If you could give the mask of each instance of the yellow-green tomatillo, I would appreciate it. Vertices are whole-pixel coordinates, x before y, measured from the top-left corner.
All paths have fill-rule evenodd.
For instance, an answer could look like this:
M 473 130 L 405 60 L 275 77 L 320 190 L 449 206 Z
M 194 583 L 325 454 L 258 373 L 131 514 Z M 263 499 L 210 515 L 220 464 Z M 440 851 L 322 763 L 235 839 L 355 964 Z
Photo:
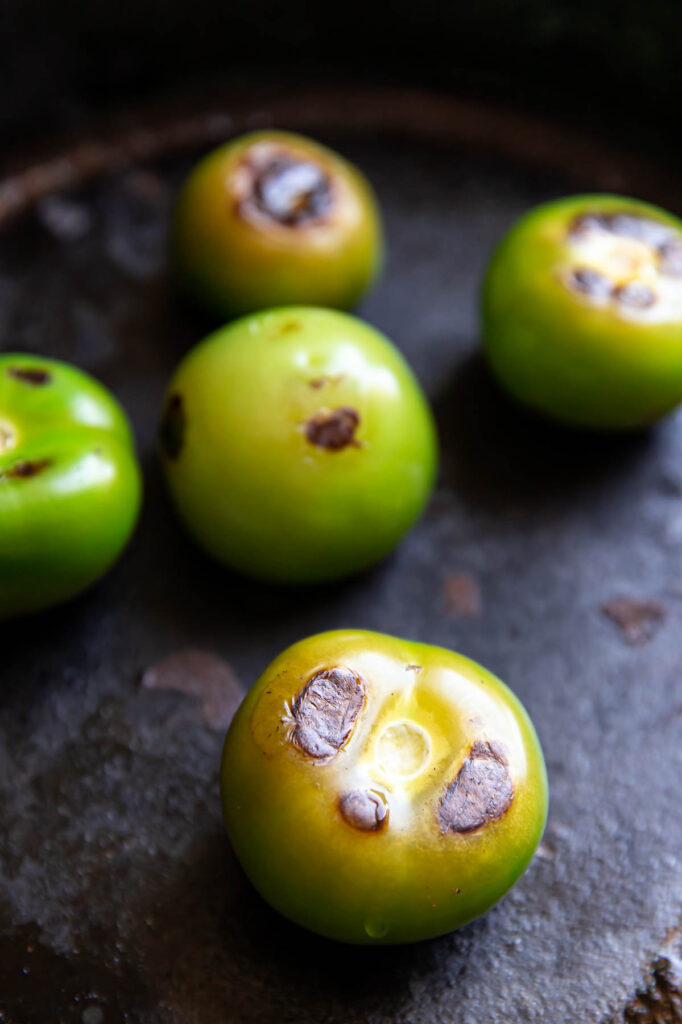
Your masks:
M 584 427 L 613 430 L 642 427 L 659 419 L 682 400 L 682 222 L 667 212 L 643 202 L 611 195 L 585 195 L 566 198 L 534 208 L 504 237 L 487 270 L 482 299 L 484 349 L 489 364 L 503 386 L 520 401 L 549 416 Z
M 376 200 L 369 184 L 356 168 L 332 151 L 304 137 L 285 132 L 269 131 L 244 135 L 213 151 L 196 166 L 181 189 L 172 224 L 171 253 L 180 283 L 197 301 L 223 318 L 282 304 L 301 303 L 349 309 L 367 289 L 381 266 L 383 249 L 382 230 Z
M 547 781 L 542 752 L 532 724 L 521 703 L 501 681 L 470 659 L 444 649 L 360 630 L 342 630 L 312 636 L 287 649 L 268 667 L 244 699 L 227 734 L 222 760 L 221 787 L 224 818 L 236 855 L 256 888 L 275 909 L 299 924 L 334 939 L 354 943 L 397 943 L 425 939 L 453 930 L 481 914 L 498 901 L 526 869 L 542 836 L 547 812 Z
M 88 375 L 64 363 L 27 354 L 0 355 L 0 618 L 35 611 L 64 601 L 92 583 L 114 563 L 132 532 L 139 510 L 141 485 L 131 433 L 123 411 L 110 393 Z
M 216 332 L 188 354 L 169 383 L 161 425 L 161 453 L 170 490 L 181 517 L 196 541 L 218 560 L 245 573 L 278 582 L 312 582 L 338 578 L 360 570 L 389 553 L 421 513 L 433 486 L 437 461 L 436 435 L 430 409 L 414 376 L 396 348 L 372 327 L 346 314 L 318 308 L 288 307 L 248 316 Z

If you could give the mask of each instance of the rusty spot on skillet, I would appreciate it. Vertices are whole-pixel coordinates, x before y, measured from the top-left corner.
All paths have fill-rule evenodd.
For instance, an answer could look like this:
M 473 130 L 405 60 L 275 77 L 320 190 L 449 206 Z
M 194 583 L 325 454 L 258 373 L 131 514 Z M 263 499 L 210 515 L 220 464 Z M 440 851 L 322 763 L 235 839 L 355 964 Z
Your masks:
M 318 760 L 330 760 L 346 742 L 365 701 L 365 682 L 348 668 L 338 666 L 318 673 L 309 680 L 294 700 L 291 709 L 294 725 L 291 740 L 301 751 Z
M 443 595 L 446 613 L 453 616 L 478 617 L 482 612 L 482 603 L 480 589 L 477 578 L 473 574 L 466 572 L 452 574 L 445 579 L 443 586 Z
M 633 646 L 640 646 L 649 642 L 666 619 L 667 612 L 665 607 L 660 601 L 653 599 L 640 600 L 627 597 L 618 597 L 604 604 L 601 609 L 602 613 L 617 626 L 626 642 Z
M 183 399 L 179 392 L 169 396 L 159 427 L 159 436 L 162 449 L 169 458 L 174 460 L 178 458 L 183 448 L 186 426 L 186 416 Z
M 355 432 L 360 422 L 360 416 L 354 408 L 344 406 L 330 411 L 323 410 L 310 417 L 305 424 L 305 435 L 308 441 L 318 447 L 331 451 L 338 451 L 350 445 L 358 447 L 358 443 L 355 439 Z
M 243 688 L 230 666 L 216 654 L 198 649 L 184 649 L 173 653 L 146 669 L 141 678 L 141 686 L 146 689 L 172 691 L 188 695 L 199 701 L 204 722 L 210 729 L 222 732 L 227 728 L 244 694 Z
M 49 383 L 52 379 L 51 373 L 47 370 L 36 367 L 27 367 L 15 366 L 9 368 L 7 372 L 9 376 L 21 381 L 32 386 L 43 386 Z
M 369 790 L 356 790 L 344 794 L 339 801 L 339 810 L 346 823 L 357 830 L 375 832 L 383 828 L 387 823 L 388 810 L 384 801 L 379 794 Z
M 496 745 L 487 741 L 477 741 L 472 747 L 453 782 L 447 787 L 441 799 L 438 811 L 439 826 L 442 832 L 470 833 L 502 817 L 510 807 L 513 799 L 513 789 L 507 761 L 501 749 Z
M 668 957 L 661 955 L 652 961 L 644 986 L 638 989 L 624 1010 L 622 1016 L 613 1018 L 612 1023 L 623 1022 L 627 1024 L 678 1024 L 682 1019 L 682 987 L 681 980 Z

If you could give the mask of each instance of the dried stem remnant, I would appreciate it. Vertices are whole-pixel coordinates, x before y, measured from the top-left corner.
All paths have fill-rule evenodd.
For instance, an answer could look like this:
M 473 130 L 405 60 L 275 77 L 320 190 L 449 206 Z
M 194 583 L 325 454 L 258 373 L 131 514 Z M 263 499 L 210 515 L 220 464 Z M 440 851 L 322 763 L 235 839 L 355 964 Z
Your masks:
M 333 757 L 346 742 L 365 701 L 365 687 L 361 678 L 345 667 L 336 667 L 316 674 L 304 687 L 293 701 L 291 711 L 294 722 L 290 740 L 304 752 L 317 760 L 327 760 Z
M 441 832 L 469 833 L 503 816 L 511 805 L 513 798 L 513 787 L 506 758 L 498 747 L 486 741 L 478 741 L 473 745 L 456 778 L 447 788 L 441 800 L 438 813 Z

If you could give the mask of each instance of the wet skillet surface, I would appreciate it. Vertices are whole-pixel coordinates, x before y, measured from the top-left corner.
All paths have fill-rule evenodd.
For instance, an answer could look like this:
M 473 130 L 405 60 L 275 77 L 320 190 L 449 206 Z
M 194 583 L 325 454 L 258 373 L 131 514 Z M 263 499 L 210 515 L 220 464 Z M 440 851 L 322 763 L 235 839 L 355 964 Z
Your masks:
M 436 409 L 442 447 L 441 479 L 427 514 L 392 559 L 375 571 L 334 587 L 295 591 L 258 586 L 222 571 L 191 547 L 172 517 L 154 455 L 155 421 L 165 382 L 182 353 L 210 327 L 174 301 L 164 260 L 166 219 L 173 190 L 198 152 L 111 171 L 63 199 L 50 197 L 0 233 L 0 336 L 3 349 L 29 350 L 73 361 L 110 385 L 133 417 L 145 473 L 146 501 L 139 530 L 120 565 L 89 593 L 64 608 L 0 628 L 2 655 L 0 706 L 0 1020 L 15 1022 L 259 1022 L 410 1024 L 528 1021 L 558 1024 L 619 1020 L 656 956 L 679 954 L 682 890 L 679 784 L 682 770 L 682 687 L 680 677 L 682 606 L 682 420 L 678 414 L 652 433 L 613 441 L 571 435 L 523 415 L 499 396 L 478 359 L 477 288 L 486 258 L 499 235 L 529 205 L 594 182 L 532 171 L 451 148 L 316 132 L 366 169 L 383 202 L 390 249 L 386 275 L 360 312 L 395 340 L 414 366 Z M 232 855 L 220 821 L 217 768 L 224 727 L 237 686 L 247 687 L 280 649 L 306 634 L 349 624 L 455 648 L 483 663 L 512 685 L 531 712 L 546 753 L 551 787 L 550 817 L 543 845 L 523 880 L 487 917 L 449 936 L 416 947 L 347 949 L 309 935 L 281 920 L 250 889 Z M 199 652 L 140 675 L 168 655 L 188 648 L 217 654 L 229 668 Z M 180 693 L 190 673 L 196 693 Z

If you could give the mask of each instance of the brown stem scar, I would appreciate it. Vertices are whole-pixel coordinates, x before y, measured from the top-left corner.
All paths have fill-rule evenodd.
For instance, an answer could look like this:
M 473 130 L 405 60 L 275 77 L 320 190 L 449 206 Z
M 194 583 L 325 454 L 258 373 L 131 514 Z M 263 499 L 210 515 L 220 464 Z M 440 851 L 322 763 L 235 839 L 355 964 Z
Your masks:
M 446 789 L 441 799 L 438 811 L 439 826 L 443 834 L 450 832 L 461 834 L 472 832 L 502 817 L 510 807 L 513 799 L 513 788 L 507 761 L 502 750 L 496 744 L 486 741 L 477 741 L 473 745 L 454 780 Z
M 11 479 L 29 479 L 34 477 L 50 466 L 52 460 L 48 459 L 43 459 L 39 460 L 27 460 L 16 463 L 9 469 L 3 473 L 0 473 L 0 479 L 3 477 Z
M 350 826 L 361 831 L 371 831 L 375 832 L 386 826 L 388 819 L 388 809 L 384 800 L 380 794 L 370 790 L 356 790 L 344 794 L 339 801 L 339 810 L 346 823 Z
M 407 664 L 406 667 L 406 671 L 412 671 L 417 674 L 423 671 L 423 666 L 416 664 Z
M 183 399 L 180 394 L 176 393 L 169 396 L 159 427 L 159 436 L 162 449 L 169 458 L 174 460 L 178 458 L 184 445 L 186 426 L 186 416 Z
M 329 179 L 321 167 L 312 161 L 303 161 L 287 155 L 281 155 L 273 159 L 262 168 L 254 179 L 253 198 L 263 213 L 284 225 L 292 227 L 307 221 L 320 219 L 329 207 L 331 200 L 331 188 Z
M 639 241 L 655 248 L 660 248 L 679 234 L 674 227 L 647 216 L 624 211 L 609 213 L 593 211 L 580 214 L 574 218 L 569 227 L 569 234 L 575 236 L 583 236 L 591 232 L 601 231 Z
M 42 368 L 14 366 L 9 368 L 7 372 L 9 376 L 32 386 L 43 386 L 47 384 L 52 380 L 52 376 L 50 372 Z
M 318 447 L 331 451 L 338 451 L 351 445 L 358 447 L 359 443 L 355 438 L 355 433 L 360 422 L 360 416 L 354 408 L 344 406 L 333 410 L 321 410 L 305 421 L 304 432 L 308 441 Z
M 603 274 L 589 267 L 577 267 L 571 272 L 568 283 L 571 289 L 594 298 L 607 298 L 611 295 L 613 288 L 612 282 Z
M 654 304 L 656 300 L 655 294 L 644 282 L 633 280 L 622 285 L 615 289 L 614 294 L 614 298 L 623 305 L 635 308 L 647 308 Z
M 677 277 L 682 277 L 682 240 L 668 242 L 659 247 L 659 251 L 661 263 L 661 269 L 664 274 Z
M 352 731 L 357 718 L 365 703 L 365 685 L 363 680 L 349 669 L 340 666 L 317 673 L 309 680 L 293 701 L 291 711 L 294 723 L 290 739 L 301 751 L 318 760 L 328 760 L 334 757 L 347 741 Z
M 236 173 L 237 200 L 235 206 L 237 215 L 245 219 L 264 218 L 282 227 L 296 230 L 324 222 L 329 216 L 334 204 L 334 177 L 312 156 L 304 155 L 280 143 L 258 143 L 248 149 Z

